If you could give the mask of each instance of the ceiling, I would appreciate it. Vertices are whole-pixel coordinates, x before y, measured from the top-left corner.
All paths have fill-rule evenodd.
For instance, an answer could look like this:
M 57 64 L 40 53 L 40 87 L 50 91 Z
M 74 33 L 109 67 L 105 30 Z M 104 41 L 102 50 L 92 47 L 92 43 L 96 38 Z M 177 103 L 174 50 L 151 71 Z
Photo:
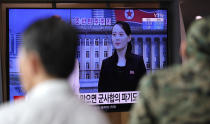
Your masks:
M 192 21 L 196 19 L 195 18 L 196 16 L 200 16 L 204 17 L 210 15 L 210 0 L 180 0 L 180 5 L 183 17 L 185 28 L 186 32 L 188 28 Z

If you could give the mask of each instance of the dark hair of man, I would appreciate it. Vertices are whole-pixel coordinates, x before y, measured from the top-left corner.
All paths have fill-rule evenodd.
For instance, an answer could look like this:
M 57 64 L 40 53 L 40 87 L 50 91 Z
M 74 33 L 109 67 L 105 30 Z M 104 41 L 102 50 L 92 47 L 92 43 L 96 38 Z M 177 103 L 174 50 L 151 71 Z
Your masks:
M 131 34 L 131 30 L 129 24 L 127 22 L 119 21 L 115 23 L 115 25 L 119 25 L 125 32 L 127 36 L 130 36 Z M 125 55 L 126 59 L 128 59 L 130 54 L 131 54 L 132 48 L 131 41 L 127 44 L 126 57 Z M 116 50 L 114 52 L 113 58 L 114 56 L 114 58 L 116 64 L 118 62 L 118 58 Z
M 77 45 L 78 38 L 77 34 L 77 30 L 70 25 L 66 23 L 59 18 L 58 18 L 54 16 L 52 17 L 47 19 L 43 19 L 36 22 L 29 26 L 25 31 L 23 37 L 24 46 L 23 46 L 26 50 L 27 51 L 35 51 L 40 56 L 41 62 L 43 65 L 45 70 L 49 75 L 54 76 L 60 78 L 67 78 L 73 70 L 75 61 L 75 57 Z

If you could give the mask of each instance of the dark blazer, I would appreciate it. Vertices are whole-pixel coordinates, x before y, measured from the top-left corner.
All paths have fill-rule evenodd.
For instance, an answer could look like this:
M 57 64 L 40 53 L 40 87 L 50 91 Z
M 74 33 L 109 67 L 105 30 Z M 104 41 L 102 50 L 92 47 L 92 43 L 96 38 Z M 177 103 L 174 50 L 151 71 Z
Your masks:
M 146 72 L 146 71 L 143 59 L 142 57 L 134 54 L 129 54 L 126 59 L 126 66 L 124 67 L 118 67 L 116 64 L 115 56 L 114 55 L 104 60 L 103 60 L 101 69 L 98 87 L 98 92 L 109 92 L 128 91 L 135 91 L 137 87 L 139 80 Z

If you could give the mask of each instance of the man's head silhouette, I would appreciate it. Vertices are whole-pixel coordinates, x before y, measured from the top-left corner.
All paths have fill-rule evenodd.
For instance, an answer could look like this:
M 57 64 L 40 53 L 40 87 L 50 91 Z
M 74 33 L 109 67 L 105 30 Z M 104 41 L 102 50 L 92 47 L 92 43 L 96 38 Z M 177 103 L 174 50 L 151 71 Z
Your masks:
M 76 29 L 75 29 L 70 25 L 66 23 L 56 16 L 52 16 L 51 18 L 44 19 L 37 21 L 28 27 L 25 31 L 23 36 L 23 40 L 24 44 L 20 51 L 20 62 L 21 80 L 24 88 L 27 92 L 37 84 L 45 80 L 56 78 L 67 78 L 70 74 L 74 68 L 75 58 L 77 43 L 78 38 Z

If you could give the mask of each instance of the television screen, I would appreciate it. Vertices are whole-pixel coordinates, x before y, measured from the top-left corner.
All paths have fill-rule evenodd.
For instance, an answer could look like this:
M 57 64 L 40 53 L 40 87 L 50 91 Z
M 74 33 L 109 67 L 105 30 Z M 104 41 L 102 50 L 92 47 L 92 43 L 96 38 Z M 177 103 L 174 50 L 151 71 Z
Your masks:
M 76 60 L 78 68 L 78 80 L 69 80 L 70 85 L 73 83 L 79 86 L 78 92 L 74 89 L 78 96 L 80 98 L 88 104 L 94 105 L 106 111 L 128 111 L 132 103 L 135 103 L 137 96 L 141 94 L 136 89 L 139 81 L 143 74 L 144 68 L 146 69 L 146 73 L 150 73 L 163 68 L 167 65 L 167 10 L 163 9 L 129 9 L 124 9 L 8 9 L 8 37 L 9 43 L 8 47 L 9 57 L 9 90 L 10 102 L 17 98 L 24 96 L 24 93 L 20 85 L 19 76 L 20 75 L 18 65 L 18 49 L 23 44 L 22 39 L 22 34 L 25 29 L 36 20 L 53 16 L 60 16 L 60 18 L 76 27 L 79 31 L 79 37 L 78 46 L 76 54 L 77 58 Z M 127 55 L 129 47 L 124 47 L 130 44 L 130 53 Z M 123 35 L 126 42 L 125 45 L 122 41 Z M 132 31 L 129 33 L 128 28 Z M 120 58 L 122 54 L 124 57 Z

